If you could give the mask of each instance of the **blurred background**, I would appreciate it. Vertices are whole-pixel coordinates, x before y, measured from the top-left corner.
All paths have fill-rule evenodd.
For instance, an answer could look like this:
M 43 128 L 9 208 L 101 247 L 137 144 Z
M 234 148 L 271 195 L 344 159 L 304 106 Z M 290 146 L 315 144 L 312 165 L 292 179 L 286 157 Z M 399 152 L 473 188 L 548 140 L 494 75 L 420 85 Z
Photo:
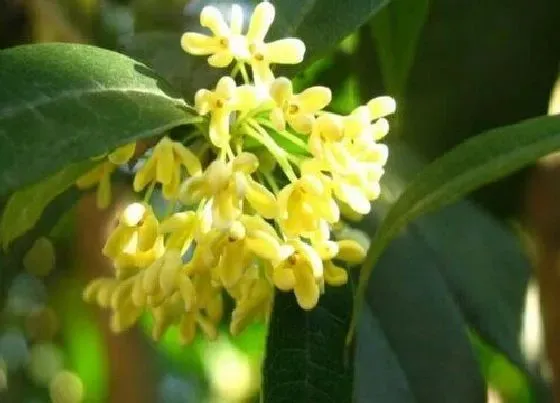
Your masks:
M 400 105 L 389 141 L 405 148 L 397 162 L 406 166 L 411 161 L 430 162 L 467 138 L 488 129 L 547 113 L 560 113 L 560 85 L 558 79 L 560 52 L 560 1 L 554 0 L 421 1 L 397 0 L 321 59 L 312 61 L 297 77 L 298 86 L 328 85 L 336 96 L 331 107 L 337 112 L 346 113 L 373 96 L 390 93 Z M 117 210 L 131 195 L 117 185 L 114 189 L 114 204 L 106 212 L 95 209 L 95 195 L 85 195 L 57 224 L 49 236 L 57 245 L 56 260 L 48 267 L 23 270 L 15 265 L 0 275 L 0 402 L 14 403 L 137 402 L 258 402 L 259 376 L 266 334 L 265 325 L 254 325 L 237 338 L 230 337 L 225 324 L 216 343 L 197 339 L 190 347 L 181 346 L 172 328 L 158 344 L 150 340 L 150 318 L 144 318 L 141 325 L 119 336 L 110 333 L 107 314 L 81 302 L 81 291 L 88 281 L 111 270 L 99 252 Z M 177 44 L 180 33 L 187 29 L 196 29 L 199 10 L 206 4 L 222 4 L 218 1 L 180 0 L 0 0 L 0 49 L 26 43 L 57 41 L 87 43 L 127 53 L 146 62 L 180 88 L 189 100 L 194 90 L 215 79 L 201 73 L 205 63 L 187 58 Z M 535 274 L 526 280 L 524 300 L 520 302 L 520 327 L 516 337 L 530 366 L 549 389 L 554 358 L 546 355 L 541 308 L 553 306 L 560 286 L 555 257 L 560 250 L 560 163 L 552 156 L 519 173 L 472 194 L 473 204 L 518 233 Z M 541 401 L 528 378 L 505 358 L 473 334 L 472 339 L 489 386 L 489 403 Z M 548 309 L 548 333 L 560 334 L 560 312 Z M 402 188 L 405 179 L 390 176 L 384 186 Z M 386 29 L 389 21 L 401 29 Z M 390 192 L 379 208 L 392 200 Z M 539 290 L 538 284 L 549 284 L 548 290 Z M 195 70 L 195 83 L 187 77 Z

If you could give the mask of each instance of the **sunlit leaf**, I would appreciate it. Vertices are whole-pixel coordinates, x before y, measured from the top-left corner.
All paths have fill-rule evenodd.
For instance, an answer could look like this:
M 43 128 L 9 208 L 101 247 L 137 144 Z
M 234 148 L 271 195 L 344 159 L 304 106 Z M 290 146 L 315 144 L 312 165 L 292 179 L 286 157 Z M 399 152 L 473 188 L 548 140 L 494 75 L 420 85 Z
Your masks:
M 0 52 L 0 81 L 2 85 L 0 91 L 0 195 L 40 179 L 59 170 L 68 164 L 101 154 L 134 139 L 159 134 L 171 128 L 188 122 L 190 117 L 185 102 L 169 92 L 166 84 L 145 66 L 123 55 L 91 46 L 72 44 L 37 44 L 11 48 Z

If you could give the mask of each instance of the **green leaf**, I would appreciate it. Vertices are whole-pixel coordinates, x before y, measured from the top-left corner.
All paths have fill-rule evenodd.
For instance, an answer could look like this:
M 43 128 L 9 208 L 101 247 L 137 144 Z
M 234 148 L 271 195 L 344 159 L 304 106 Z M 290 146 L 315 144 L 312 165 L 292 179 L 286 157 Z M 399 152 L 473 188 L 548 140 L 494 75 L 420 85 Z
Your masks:
M 354 307 L 353 323 L 364 298 L 369 278 L 379 258 L 391 239 L 412 220 L 425 213 L 436 210 L 464 196 L 472 190 L 515 171 L 543 156 L 560 148 L 560 116 L 550 116 L 531 119 L 514 125 L 494 129 L 466 141 L 425 168 L 409 185 L 389 211 L 382 222 L 373 239 L 361 272 Z M 352 336 L 353 325 L 348 336 Z
M 275 298 L 273 311 L 270 321 L 263 372 L 262 401 L 268 403 L 300 403 L 317 402 L 348 403 L 352 402 L 352 380 L 353 376 L 352 363 L 346 361 L 344 341 L 350 320 L 352 297 L 350 285 L 340 287 L 327 287 L 317 306 L 312 311 L 305 311 L 297 304 L 293 293 L 278 292 Z
M 352 0 L 351 5 L 344 1 L 336 0 L 278 0 L 273 2 L 276 7 L 276 15 L 274 23 L 267 38 L 276 39 L 287 37 L 296 37 L 302 39 L 306 46 L 306 62 L 310 61 L 321 56 L 340 43 L 343 39 L 369 20 L 377 12 L 391 0 Z
M 411 223 L 407 227 L 382 255 L 370 280 L 366 302 L 362 308 L 357 330 L 356 377 L 356 398 L 358 403 L 372 401 L 388 402 L 419 401 L 422 394 L 430 403 L 438 401 L 436 397 L 430 397 L 430 389 L 439 391 L 433 396 L 451 396 L 450 385 L 471 390 L 477 377 L 466 347 L 465 329 L 469 328 L 502 353 L 530 380 L 535 391 L 544 392 L 542 382 L 528 368 L 521 351 L 518 339 L 527 285 L 530 274 L 530 265 L 514 234 L 485 212 L 468 201 L 460 201 L 434 213 L 426 215 Z M 382 195 L 389 200 L 380 200 L 373 205 L 375 213 L 358 224 L 362 230 L 374 235 L 388 203 L 398 197 L 407 181 L 425 165 L 401 142 L 390 144 L 391 156 L 383 182 Z M 407 317 L 406 326 L 395 324 L 402 316 Z M 399 325 L 406 327 L 407 336 L 398 332 Z M 419 356 L 427 349 L 431 359 Z M 463 369 L 458 373 L 455 368 L 469 368 L 470 375 Z M 430 337 L 418 336 L 426 334 L 427 329 L 431 329 Z M 463 350 L 463 359 L 454 352 Z M 439 382 L 443 377 L 451 377 L 445 382 Z M 440 374 L 443 366 L 446 373 Z
M 169 91 L 166 84 L 144 65 L 120 54 L 88 45 L 54 44 L 23 45 L 0 52 L 0 141 L 0 196 L 53 173 L 67 165 L 108 151 L 135 139 L 156 135 L 176 126 L 188 123 L 190 116 L 185 102 Z
M 377 14 L 371 22 L 371 27 L 379 59 L 380 68 L 387 91 L 397 97 L 402 94 L 405 88 L 409 72 L 414 59 L 417 42 L 428 13 L 430 0 L 395 0 Z
M 358 389 L 367 388 L 370 394 L 379 398 L 370 400 L 383 403 L 397 400 L 385 399 L 384 395 L 391 396 L 397 394 L 406 401 L 405 397 L 420 403 L 474 403 L 486 401 L 486 388 L 474 350 L 471 345 L 462 313 L 439 269 L 440 263 L 435 252 L 417 240 L 417 235 L 412 231 L 407 231 L 394 240 L 382 256 L 367 288 L 366 305 L 363 310 L 366 315 L 369 308 L 379 326 L 377 336 L 382 336 L 381 340 L 369 339 L 368 344 L 384 343 L 389 351 L 383 352 L 384 356 L 394 356 L 399 370 L 380 361 L 376 357 L 362 353 L 356 355 L 356 367 L 366 371 L 361 378 L 366 385 L 358 385 Z M 407 390 L 386 390 L 390 384 L 399 385 Z M 400 373 L 404 374 L 405 382 L 394 379 Z M 363 225 L 373 225 L 372 219 Z
M 93 164 L 89 162 L 81 163 L 70 165 L 51 177 L 18 191 L 11 195 L 3 211 L 0 223 L 0 242 L 5 251 L 12 241 L 22 235 L 30 229 L 36 224 L 47 205 L 63 192 L 73 185 L 78 178 L 90 168 Z

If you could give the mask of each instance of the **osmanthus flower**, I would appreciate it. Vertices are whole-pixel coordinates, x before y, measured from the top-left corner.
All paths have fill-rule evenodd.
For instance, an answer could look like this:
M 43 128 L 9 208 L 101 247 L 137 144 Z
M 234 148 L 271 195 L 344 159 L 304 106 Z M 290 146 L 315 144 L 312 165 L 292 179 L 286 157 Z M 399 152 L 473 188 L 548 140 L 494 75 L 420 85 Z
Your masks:
M 149 183 L 159 183 L 162 185 L 163 195 L 168 199 L 175 199 L 178 195 L 180 185 L 183 179 L 183 167 L 190 176 L 200 173 L 201 169 L 201 164 L 198 158 L 187 147 L 164 136 L 154 148 L 152 154 L 137 172 L 134 179 L 134 190 L 137 192 L 143 190 Z
M 270 118 L 272 122 L 278 130 L 285 130 L 286 122 L 298 133 L 306 134 L 311 131 L 315 118 L 315 114 L 324 108 L 330 103 L 332 96 L 330 89 L 319 86 L 306 89 L 299 94 L 294 94 L 292 82 L 283 76 L 273 81 L 270 88 L 270 94 L 276 105 L 276 107 L 271 111 Z
M 205 6 L 202 11 L 200 17 L 200 22 L 202 26 L 209 29 L 212 34 L 211 36 L 203 34 L 191 32 L 184 33 L 181 39 L 181 46 L 185 51 L 194 55 L 212 55 L 208 58 L 208 62 L 211 66 L 219 68 L 227 67 L 235 59 L 246 59 L 249 57 L 247 40 L 241 33 L 243 23 L 242 8 L 238 5 L 234 4 L 231 8 L 231 21 L 230 25 L 226 24 L 224 17 L 216 7 L 210 6 Z
M 231 316 L 230 333 L 237 334 L 254 321 L 268 319 L 276 290 L 294 293 L 297 302 L 304 310 L 314 309 L 329 286 L 341 286 L 348 281 L 348 267 L 362 263 L 369 245 L 348 232 L 340 213 L 358 219 L 370 211 L 371 203 L 381 194 L 380 182 L 388 156 L 388 147 L 379 142 L 389 131 L 387 116 L 395 112 L 395 101 L 389 97 L 377 97 L 344 116 L 325 110 L 332 98 L 331 90 L 320 86 L 294 91 L 292 82 L 286 77 L 275 78 L 270 67 L 276 63 L 299 63 L 306 49 L 301 39 L 290 38 L 267 42 L 265 38 L 274 20 L 275 10 L 271 3 L 264 2 L 257 5 L 249 20 L 247 32 L 243 32 L 243 17 L 240 6 L 233 6 L 229 23 L 214 6 L 204 7 L 200 22 L 211 34 L 185 33 L 180 41 L 183 49 L 193 54 L 208 55 L 210 65 L 221 68 L 232 65 L 231 76 L 221 77 L 212 90 L 202 89 L 195 93 L 193 110 L 197 115 L 188 131 L 174 130 L 172 139 L 163 135 L 136 173 L 132 184 L 135 191 L 145 191 L 144 201 L 130 204 L 123 211 L 103 250 L 115 268 L 115 276 L 92 281 L 83 295 L 86 299 L 112 311 L 111 328 L 121 331 L 133 325 L 144 311 L 153 316 L 152 338 L 159 339 L 169 326 L 177 326 L 182 342 L 191 343 L 199 329 L 209 339 L 216 339 L 224 308 L 223 294 L 229 294 L 235 305 Z M 109 186 L 109 176 L 116 165 L 127 162 L 135 151 L 130 146 L 113 152 L 98 170 L 90 174 L 89 182 L 105 189 Z M 156 214 L 149 203 L 156 184 L 160 185 L 167 206 Z M 240 72 L 244 84 L 236 83 Z
M 103 254 L 113 260 L 113 264 L 117 270 L 124 270 L 136 267 L 141 267 L 145 266 L 161 256 L 163 252 L 163 240 L 158 231 L 158 221 L 153 212 L 151 207 L 143 203 L 132 203 L 126 207 L 119 217 L 118 224 L 107 240 L 103 249 Z
M 230 138 L 230 120 L 231 114 L 235 111 L 247 111 L 255 108 L 258 104 L 258 93 L 256 88 L 247 85 L 238 87 L 233 79 L 229 77 L 223 77 L 218 82 L 214 91 L 203 89 L 199 90 L 195 95 L 195 107 L 202 116 L 210 113 L 209 132 L 209 138 L 213 145 L 222 149 L 228 146 Z
M 232 6 L 231 13 L 231 21 L 229 27 L 219 9 L 212 6 L 205 6 L 201 12 L 200 21 L 202 26 L 210 29 L 212 36 L 191 32 L 184 33 L 181 39 L 181 46 L 186 52 L 196 55 L 211 55 L 208 60 L 209 64 L 214 67 L 227 67 L 234 59 L 242 65 L 246 63 L 250 64 L 255 82 L 258 86 L 270 84 L 274 78 L 270 68 L 270 64 L 296 64 L 302 62 L 305 51 L 305 45 L 301 40 L 294 38 L 282 39 L 267 43 L 263 42 L 274 20 L 275 14 L 275 8 L 271 3 L 263 2 L 258 4 L 250 18 L 248 29 L 246 35 L 241 34 L 243 22 L 242 9 L 236 5 Z
M 107 159 L 82 176 L 75 182 L 79 189 L 87 189 L 97 185 L 96 203 L 98 208 L 103 209 L 107 208 L 111 201 L 111 175 L 117 168 L 120 165 L 126 164 L 133 156 L 136 148 L 136 143 L 131 143 L 118 148 L 114 151 L 107 155 Z M 100 158 L 105 158 L 105 155 Z
M 278 210 L 279 212 L 278 221 L 283 231 L 290 237 L 313 232 L 319 230 L 323 220 L 331 224 L 338 221 L 340 212 L 338 206 L 332 196 L 332 184 L 322 175 L 315 175 L 310 173 L 304 175 L 292 183 L 285 186 L 278 194 Z
M 270 271 L 271 266 L 267 265 L 264 267 L 255 264 L 248 269 L 236 289 L 229 291 L 235 301 L 235 307 L 232 313 L 230 325 L 230 334 L 236 335 L 242 332 L 250 323 L 260 320 L 266 320 L 270 312 L 274 294 L 274 290 L 273 285 L 267 276 L 263 275 L 262 271 Z
M 181 198 L 186 204 L 194 204 L 199 203 L 203 200 L 212 200 L 211 207 L 213 220 L 216 225 L 229 225 L 241 215 L 243 202 L 245 199 L 252 208 L 262 216 L 269 219 L 275 217 L 277 212 L 276 200 L 274 194 L 261 184 L 254 180 L 251 176 L 258 169 L 258 158 L 252 153 L 242 153 L 226 163 L 219 159 L 212 162 L 207 168 L 202 175 L 195 176 L 186 181 Z
M 273 81 L 274 77 L 270 67 L 271 64 L 297 64 L 303 61 L 305 50 L 305 44 L 300 39 L 294 38 L 287 38 L 265 43 L 264 40 L 268 31 L 274 20 L 275 14 L 275 8 L 270 2 L 261 2 L 256 7 L 250 21 L 247 36 L 248 47 L 250 55 L 250 62 L 254 80 L 257 86 L 268 85 Z

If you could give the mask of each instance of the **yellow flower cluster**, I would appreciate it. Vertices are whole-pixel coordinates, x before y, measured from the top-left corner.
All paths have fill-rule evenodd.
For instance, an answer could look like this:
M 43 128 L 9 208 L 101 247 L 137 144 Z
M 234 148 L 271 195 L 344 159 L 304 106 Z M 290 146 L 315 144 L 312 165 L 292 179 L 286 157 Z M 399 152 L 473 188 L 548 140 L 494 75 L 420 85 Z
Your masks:
M 132 325 L 145 310 L 150 311 L 154 318 L 153 336 L 158 339 L 169 325 L 178 325 L 183 342 L 190 343 L 199 327 L 208 337 L 215 337 L 223 312 L 223 298 L 227 293 L 235 303 L 229 330 L 235 335 L 252 321 L 267 318 L 275 289 L 293 292 L 300 306 L 307 310 L 315 307 L 326 286 L 344 285 L 349 277 L 344 266 L 361 263 L 365 255 L 365 246 L 340 232 L 341 210 L 363 215 L 370 211 L 370 202 L 379 197 L 379 182 L 388 154 L 388 147 L 377 142 L 389 132 L 386 116 L 395 111 L 395 101 L 388 97 L 375 98 L 345 117 L 323 110 L 331 102 L 331 91 L 324 87 L 311 87 L 296 94 L 290 80 L 284 77 L 275 78 L 270 66 L 279 63 L 300 63 L 306 48 L 301 40 L 290 38 L 265 43 L 265 36 L 274 19 L 275 9 L 271 3 L 263 2 L 256 6 L 244 35 L 241 7 L 233 5 L 229 25 L 216 7 L 208 6 L 201 11 L 200 22 L 211 34 L 185 33 L 180 41 L 184 50 L 194 55 L 209 55 L 209 65 L 221 68 L 234 64 L 231 76 L 222 77 L 213 90 L 201 89 L 195 94 L 194 107 L 204 121 L 195 128 L 195 140 L 186 143 L 163 137 L 135 174 L 134 190 L 138 192 L 159 185 L 171 209 L 165 216 L 158 218 L 148 203 L 149 199 L 128 205 L 119 217 L 118 223 L 102 251 L 114 264 L 116 276 L 94 280 L 85 291 L 85 298 L 113 311 L 112 329 L 120 331 Z M 98 182 L 104 190 L 108 167 L 81 180 L 82 185 Z M 133 154 L 117 151 L 126 162 Z M 111 156 L 105 165 L 114 163 Z

